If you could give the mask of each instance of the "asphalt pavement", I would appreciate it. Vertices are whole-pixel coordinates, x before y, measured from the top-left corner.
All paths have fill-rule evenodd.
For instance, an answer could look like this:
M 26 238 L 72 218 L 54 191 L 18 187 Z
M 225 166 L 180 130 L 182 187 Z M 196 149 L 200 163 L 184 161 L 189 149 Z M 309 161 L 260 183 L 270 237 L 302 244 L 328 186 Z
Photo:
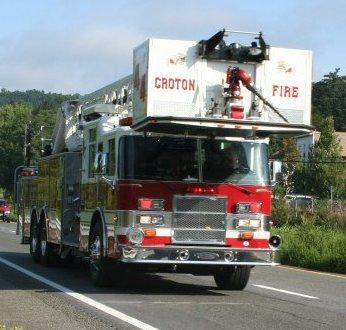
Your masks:
M 29 253 L 29 246 L 19 244 L 19 236 L 15 236 L 15 225 L 0 222 L 0 329 L 87 329 L 133 329 L 137 328 L 148 329 L 280 329 L 346 329 L 346 276 L 342 275 L 316 272 L 288 267 L 255 267 L 252 271 L 249 283 L 245 290 L 238 292 L 217 290 L 212 277 L 180 274 L 133 274 L 125 281 L 116 282 L 112 288 L 96 288 L 90 282 L 86 265 L 75 263 L 66 267 L 44 267 L 33 262 Z

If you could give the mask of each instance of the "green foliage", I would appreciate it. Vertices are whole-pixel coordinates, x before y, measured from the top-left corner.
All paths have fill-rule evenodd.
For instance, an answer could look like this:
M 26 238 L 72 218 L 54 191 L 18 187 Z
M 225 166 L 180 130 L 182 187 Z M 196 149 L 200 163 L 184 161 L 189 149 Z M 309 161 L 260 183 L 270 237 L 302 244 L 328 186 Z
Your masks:
M 309 157 L 309 163 L 302 167 L 298 168 L 294 176 L 295 186 L 295 191 L 306 194 L 315 195 L 324 198 L 330 197 L 330 187 L 333 186 L 334 193 L 336 197 L 345 197 L 346 188 L 345 183 L 345 164 L 342 163 L 341 150 L 340 143 L 336 136 L 334 129 L 334 122 L 332 117 L 327 117 L 320 122 L 321 134 L 320 140 L 315 145 L 311 151 Z
M 31 120 L 34 134 L 32 143 L 33 151 L 33 156 L 32 165 L 34 165 L 39 156 L 41 148 L 41 134 L 40 132 L 41 126 L 45 126 L 44 137 L 50 137 L 55 123 L 57 110 L 63 101 L 70 99 L 77 98 L 79 95 L 65 95 L 53 93 L 45 93 L 42 91 L 32 90 L 25 92 L 16 91 L 11 92 L 1 88 L 0 98 L 0 187 L 7 191 L 12 191 L 14 170 L 18 165 L 23 165 L 24 161 L 23 157 L 24 145 L 25 126 Z
M 23 163 L 24 130 L 24 126 L 31 118 L 32 107 L 27 104 L 17 104 L 15 105 L 6 105 L 1 107 L 0 112 L 1 113 L 0 120 L 0 160 L 1 158 L 0 167 L 0 186 L 7 190 L 11 190 L 12 186 L 14 171 L 17 166 Z
M 292 193 L 294 189 L 294 175 L 297 170 L 300 170 L 302 165 L 298 162 L 302 159 L 301 158 L 296 146 L 296 141 L 292 138 L 278 138 L 270 140 L 269 148 L 270 152 L 270 158 L 282 161 L 282 169 L 283 179 L 280 183 L 276 188 L 276 193 L 285 194 Z
M 346 232 L 339 229 L 326 226 L 316 226 L 308 222 L 303 222 L 301 225 L 291 226 L 286 225 L 282 227 L 273 229 L 273 233 L 280 235 L 283 240 L 281 252 L 281 262 L 285 264 L 325 271 L 346 273 Z
M 346 131 L 346 76 L 339 76 L 338 73 L 340 69 L 335 69 L 335 71 L 328 74 L 320 81 L 313 84 L 312 94 L 313 116 L 313 123 L 319 131 L 321 128 L 321 119 L 331 115 L 335 120 L 335 129 L 338 131 Z
M 275 227 L 271 232 L 281 236 L 283 240 L 281 255 L 281 262 L 285 264 L 327 271 L 346 273 L 346 213 L 343 211 L 335 212 L 331 209 L 329 201 L 319 201 L 315 202 L 313 211 L 306 211 L 296 210 L 286 204 L 283 199 L 275 199 L 273 205 L 273 210 L 272 217 Z
M 59 107 L 63 101 L 70 99 L 74 99 L 78 98 L 79 94 L 71 95 L 66 95 L 54 93 L 45 93 L 44 91 L 32 90 L 24 91 L 26 92 L 20 91 L 14 91 L 12 92 L 2 88 L 0 92 L 0 107 L 7 104 L 26 103 L 30 104 L 33 108 L 38 109 L 55 109 Z
M 288 205 L 283 198 L 275 198 L 273 204 L 272 219 L 276 227 L 289 226 L 293 226 L 302 225 L 303 223 L 307 223 L 316 226 L 322 226 L 343 230 L 346 232 L 346 214 L 343 210 L 335 211 L 331 208 L 330 201 L 328 200 L 315 200 L 313 210 L 307 210 L 303 211 L 298 209 L 297 210 Z M 345 204 L 344 207 L 345 210 Z

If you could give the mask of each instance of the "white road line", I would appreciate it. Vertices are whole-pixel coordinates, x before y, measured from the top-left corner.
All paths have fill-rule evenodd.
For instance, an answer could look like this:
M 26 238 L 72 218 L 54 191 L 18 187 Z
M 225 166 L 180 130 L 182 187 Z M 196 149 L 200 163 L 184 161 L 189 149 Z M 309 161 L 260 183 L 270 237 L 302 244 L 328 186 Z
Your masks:
M 106 313 L 116 318 L 132 325 L 140 329 L 151 330 L 159 330 L 143 322 L 125 314 L 110 307 L 94 300 L 86 296 L 79 293 L 75 292 L 70 289 L 63 286 L 34 273 L 1 257 L 0 258 L 0 262 L 24 274 L 45 284 L 74 298 L 105 313 Z
M 311 273 L 319 275 L 326 276 L 334 277 L 344 279 L 346 280 L 346 276 L 344 275 L 332 274 L 330 273 L 317 271 L 305 269 L 300 268 L 291 266 L 287 266 L 279 265 L 281 266 L 277 266 L 277 267 L 289 270 L 295 271 L 299 271 L 304 272 Z
M 318 299 L 320 298 L 316 297 L 299 293 L 285 290 L 271 287 L 262 285 L 254 284 L 252 284 L 253 286 L 269 290 L 280 292 L 292 295 L 294 295 L 306 298 L 313 299 Z
M 143 301 L 102 301 L 102 303 L 113 304 L 147 304 L 145 305 L 152 304 L 169 304 L 180 305 L 184 304 L 185 305 L 189 304 L 194 305 L 248 305 L 251 303 L 245 303 L 225 302 L 196 302 L 198 303 L 191 301 Z

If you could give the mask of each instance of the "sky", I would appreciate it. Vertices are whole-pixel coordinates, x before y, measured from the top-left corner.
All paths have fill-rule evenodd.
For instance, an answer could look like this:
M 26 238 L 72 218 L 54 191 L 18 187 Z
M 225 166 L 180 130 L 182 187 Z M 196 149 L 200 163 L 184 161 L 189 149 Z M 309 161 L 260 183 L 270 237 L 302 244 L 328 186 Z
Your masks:
M 21 90 L 36 89 L 51 92 L 84 94 L 91 92 L 132 73 L 132 49 L 149 37 L 175 39 L 196 40 L 207 39 L 222 28 L 255 32 L 262 31 L 266 42 L 272 46 L 313 50 L 313 80 L 317 81 L 336 68 L 340 68 L 340 74 L 346 74 L 346 46 L 345 42 L 346 30 L 346 0 L 275 0 L 249 0 L 245 1 L 221 0 L 124 0 L 0 0 L 0 88 L 11 90 Z

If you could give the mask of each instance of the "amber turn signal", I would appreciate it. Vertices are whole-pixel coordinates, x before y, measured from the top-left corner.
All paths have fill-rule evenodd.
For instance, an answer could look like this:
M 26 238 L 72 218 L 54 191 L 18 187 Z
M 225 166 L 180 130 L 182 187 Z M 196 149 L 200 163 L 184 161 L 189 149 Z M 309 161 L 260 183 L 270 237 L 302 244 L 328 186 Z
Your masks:
M 251 231 L 244 231 L 246 232 L 241 232 L 240 234 L 240 238 L 243 240 L 249 240 L 253 239 L 254 233 Z
M 144 230 L 144 235 L 148 237 L 148 236 L 151 237 L 156 236 L 156 230 L 154 229 L 144 229 L 143 232 Z

